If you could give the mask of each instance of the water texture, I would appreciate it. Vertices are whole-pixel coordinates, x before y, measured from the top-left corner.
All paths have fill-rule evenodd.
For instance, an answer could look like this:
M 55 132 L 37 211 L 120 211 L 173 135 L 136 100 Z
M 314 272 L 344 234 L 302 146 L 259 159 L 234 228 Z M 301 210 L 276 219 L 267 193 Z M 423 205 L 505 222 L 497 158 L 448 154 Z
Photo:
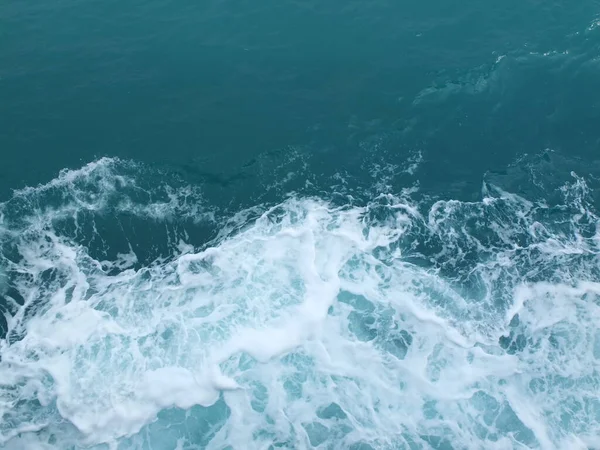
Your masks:
M 14 2 L 0 5 L 0 361 L 0 447 L 12 450 L 321 449 L 600 449 L 600 2 L 532 2 L 332 2 L 112 2 L 63 0 L 55 3 Z

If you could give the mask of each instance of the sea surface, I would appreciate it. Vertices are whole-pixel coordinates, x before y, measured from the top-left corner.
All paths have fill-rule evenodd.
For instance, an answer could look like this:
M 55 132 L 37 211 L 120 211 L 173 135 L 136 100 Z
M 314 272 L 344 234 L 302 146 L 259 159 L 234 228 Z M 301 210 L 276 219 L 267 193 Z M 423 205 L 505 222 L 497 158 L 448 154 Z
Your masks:
M 0 450 L 267 450 L 294 449 L 389 450 L 600 449 L 600 1 L 480 0 L 276 0 L 7 0 L 0 3 Z

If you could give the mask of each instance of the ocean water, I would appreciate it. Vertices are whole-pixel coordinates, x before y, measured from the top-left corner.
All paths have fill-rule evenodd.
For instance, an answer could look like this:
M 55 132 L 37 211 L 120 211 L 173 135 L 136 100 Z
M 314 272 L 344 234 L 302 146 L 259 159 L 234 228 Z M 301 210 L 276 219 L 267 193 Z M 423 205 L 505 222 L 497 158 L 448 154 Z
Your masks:
M 600 449 L 600 1 L 411 2 L 165 1 L 25 0 L 0 4 L 0 434 L 0 448 L 13 450 L 378 449 Z

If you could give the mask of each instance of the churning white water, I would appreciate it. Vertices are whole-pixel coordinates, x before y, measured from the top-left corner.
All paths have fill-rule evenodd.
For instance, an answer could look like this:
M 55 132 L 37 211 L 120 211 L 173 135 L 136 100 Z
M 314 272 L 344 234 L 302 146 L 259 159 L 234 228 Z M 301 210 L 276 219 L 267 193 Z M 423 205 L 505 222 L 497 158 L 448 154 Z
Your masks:
M 0 207 L 0 284 L 8 330 L 0 343 L 0 449 L 257 449 L 306 448 L 367 450 L 374 449 L 580 449 L 600 447 L 600 233 L 585 181 L 576 176 L 558 192 L 563 200 L 555 204 L 529 200 L 485 183 L 480 201 L 415 201 L 411 192 L 377 194 L 364 201 L 333 202 L 326 198 L 293 196 L 276 205 L 258 205 L 221 220 L 203 201 L 198 189 L 180 186 L 140 186 L 137 165 L 104 158 L 77 171 L 66 171 L 47 185 L 20 191 Z M 194 244 L 190 233 L 203 226 L 221 229 L 202 245 Z

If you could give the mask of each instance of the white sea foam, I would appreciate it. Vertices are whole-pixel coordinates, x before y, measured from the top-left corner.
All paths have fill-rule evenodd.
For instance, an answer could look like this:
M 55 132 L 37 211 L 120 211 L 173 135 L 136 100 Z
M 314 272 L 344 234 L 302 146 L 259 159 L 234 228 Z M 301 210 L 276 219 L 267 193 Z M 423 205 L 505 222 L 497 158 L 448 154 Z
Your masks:
M 291 198 L 271 208 L 256 207 L 233 217 L 208 247 L 193 247 L 184 239 L 189 229 L 176 229 L 178 219 L 202 213 L 202 199 L 188 186 L 161 188 L 164 195 L 139 186 L 133 167 L 114 160 L 101 160 L 78 171 L 64 172 L 50 184 L 20 191 L 2 207 L 6 227 L 1 266 L 8 283 L 2 294 L 19 305 L 10 316 L 7 337 L 0 342 L 0 446 L 11 449 L 117 448 L 121 449 L 264 448 L 414 449 L 419 448 L 586 448 L 600 445 L 600 401 L 597 394 L 600 383 L 600 287 L 598 255 L 598 220 L 585 201 L 587 190 L 581 177 L 563 188 L 564 197 L 579 200 L 553 208 L 486 185 L 480 202 L 439 201 L 430 206 L 414 204 L 407 196 L 381 195 L 360 206 L 339 206 L 320 198 Z M 118 240 L 97 226 L 107 210 L 116 213 L 158 222 L 171 230 L 160 237 L 168 242 L 169 252 L 145 264 L 131 245 L 102 260 L 94 256 L 94 246 Z

